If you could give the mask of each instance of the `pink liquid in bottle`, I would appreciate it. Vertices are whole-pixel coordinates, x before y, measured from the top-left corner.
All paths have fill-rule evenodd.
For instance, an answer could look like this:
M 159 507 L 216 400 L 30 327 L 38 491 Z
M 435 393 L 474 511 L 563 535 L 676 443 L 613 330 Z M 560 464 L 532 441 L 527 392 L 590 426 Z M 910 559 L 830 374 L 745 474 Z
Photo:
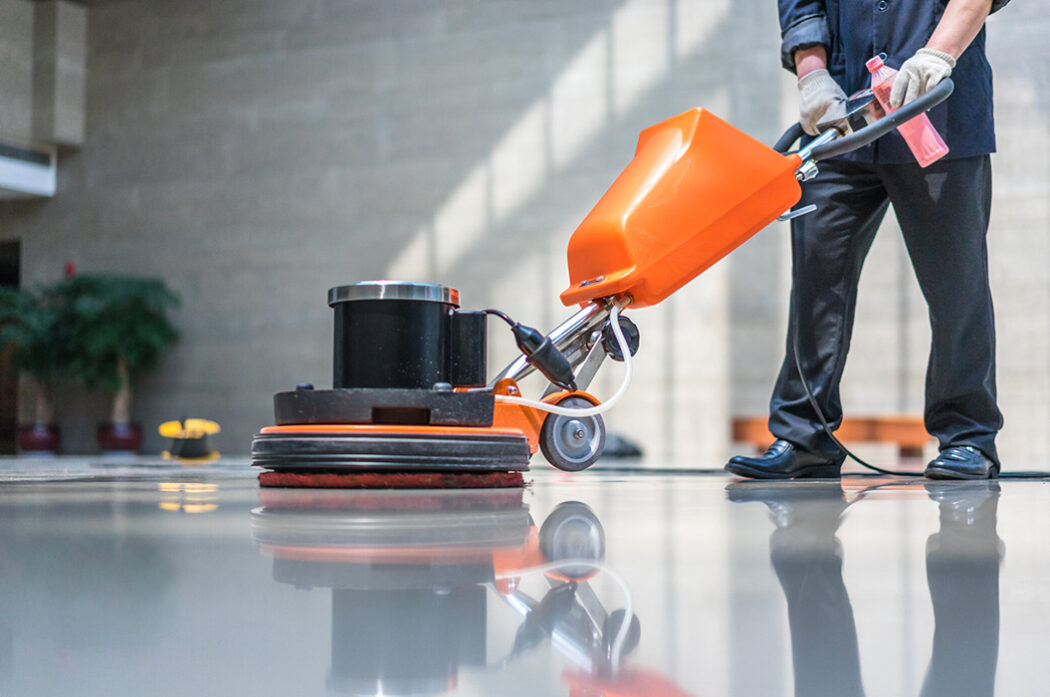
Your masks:
M 921 167 L 926 167 L 946 155 L 949 149 L 930 121 L 926 114 L 921 114 L 898 126 L 897 129 L 908 145 Z M 886 114 L 896 111 L 889 106 L 892 84 L 898 72 L 884 64 L 883 55 L 872 58 L 865 64 L 872 76 L 872 90 Z

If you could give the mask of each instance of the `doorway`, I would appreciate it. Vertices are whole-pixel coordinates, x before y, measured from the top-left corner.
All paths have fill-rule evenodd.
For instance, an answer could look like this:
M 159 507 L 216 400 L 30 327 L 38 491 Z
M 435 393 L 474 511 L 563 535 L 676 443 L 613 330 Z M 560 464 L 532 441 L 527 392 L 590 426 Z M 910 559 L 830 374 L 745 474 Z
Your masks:
M 18 418 L 18 374 L 13 368 L 12 348 L 0 348 L 0 454 L 15 454 L 16 437 Z M 20 287 L 20 241 L 2 241 L 0 245 L 0 286 L 13 287 Z

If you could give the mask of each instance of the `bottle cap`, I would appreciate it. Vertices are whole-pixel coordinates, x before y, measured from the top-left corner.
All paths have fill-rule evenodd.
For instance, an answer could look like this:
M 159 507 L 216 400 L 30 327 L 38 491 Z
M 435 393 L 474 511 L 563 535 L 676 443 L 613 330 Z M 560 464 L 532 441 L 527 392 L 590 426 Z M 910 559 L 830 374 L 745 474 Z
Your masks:
M 880 54 L 873 57 L 866 62 L 866 67 L 868 71 L 873 73 L 884 67 L 884 62 L 885 54 Z

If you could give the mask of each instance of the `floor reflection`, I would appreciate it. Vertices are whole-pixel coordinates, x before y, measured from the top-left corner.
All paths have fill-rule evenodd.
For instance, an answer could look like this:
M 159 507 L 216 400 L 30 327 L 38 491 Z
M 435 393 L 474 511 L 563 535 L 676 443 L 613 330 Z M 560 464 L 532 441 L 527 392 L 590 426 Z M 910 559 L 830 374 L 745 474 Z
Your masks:
M 925 485 L 930 496 L 940 506 L 940 530 L 928 538 L 926 551 L 927 575 L 935 621 L 932 655 L 922 692 L 925 697 L 991 696 L 994 691 L 999 639 L 999 569 L 1004 547 L 996 532 L 996 517 L 1000 489 L 996 482 L 963 483 L 931 482 Z
M 260 490 L 261 507 L 252 511 L 252 533 L 262 554 L 273 557 L 273 579 L 302 588 L 331 588 L 332 594 L 331 665 L 327 681 L 330 691 L 357 695 L 438 694 L 455 686 L 460 666 L 483 666 L 486 661 L 486 584 L 492 583 L 500 559 L 526 558 L 532 525 L 520 489 L 456 493 L 299 491 Z
M 41 641 L 61 652 L 100 651 L 121 651 L 159 645 L 163 640 L 165 620 L 172 607 L 171 592 L 178 572 L 158 540 L 136 536 L 128 522 L 142 514 L 157 511 L 155 503 L 130 499 L 114 500 L 101 498 L 70 503 L 59 516 L 54 506 L 0 505 L 0 650 L 0 682 L 13 677 L 21 644 Z M 102 519 L 113 526 L 105 528 L 90 523 Z
M 840 482 L 772 484 L 755 480 L 730 483 L 726 491 L 731 502 L 762 502 L 768 507 L 775 529 L 770 537 L 770 558 L 787 602 L 796 695 L 800 697 L 848 697 L 864 695 L 856 626 L 850 599 L 842 577 L 843 550 L 836 534 L 848 508 L 872 489 L 846 492 Z M 996 532 L 996 515 L 1000 490 L 998 482 L 925 482 L 925 494 L 939 505 L 940 527 L 926 542 L 926 570 L 935 623 L 931 657 L 921 693 L 923 697 L 987 697 L 993 695 L 999 642 L 999 567 L 1004 547 Z
M 630 591 L 605 564 L 605 531 L 591 508 L 577 501 L 562 501 L 537 527 L 520 490 L 372 492 L 262 490 L 259 507 L 251 512 L 252 535 L 262 555 L 273 558 L 273 579 L 301 588 L 327 588 L 332 590 L 331 663 L 326 685 L 333 692 L 360 695 L 431 695 L 456 689 L 461 668 L 480 668 L 496 674 L 547 643 L 567 666 L 561 677 L 573 695 L 661 695 L 672 697 L 687 694 L 663 675 L 628 665 L 626 659 L 640 643 L 641 623 L 630 609 Z M 487 623 L 492 598 L 512 609 L 520 619 L 512 644 L 488 654 Z M 590 583 L 602 573 L 622 584 L 624 606 L 609 610 Z M 522 579 L 542 574 L 545 591 L 536 598 L 522 590 Z
M 190 694 L 425 694 L 598 697 L 894 695 L 988 697 L 995 682 L 999 696 L 1044 696 L 1049 672 L 1040 652 L 1046 643 L 1050 602 L 1043 590 L 1050 566 L 1041 532 L 1050 526 L 1044 483 L 924 483 L 920 480 L 848 478 L 840 482 L 733 483 L 721 477 L 603 474 L 541 476 L 525 491 L 261 491 L 253 479 L 195 472 L 194 479 L 151 470 L 129 480 L 34 484 L 0 486 L 0 695 L 175 696 Z

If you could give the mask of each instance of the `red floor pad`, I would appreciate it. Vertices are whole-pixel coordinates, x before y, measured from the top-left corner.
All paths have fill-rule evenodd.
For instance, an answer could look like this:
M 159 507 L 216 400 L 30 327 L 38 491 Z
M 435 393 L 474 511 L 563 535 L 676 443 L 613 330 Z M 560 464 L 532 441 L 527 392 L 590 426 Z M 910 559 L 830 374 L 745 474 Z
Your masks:
M 522 472 L 443 473 L 439 472 L 358 472 L 336 473 L 330 472 L 314 473 L 266 471 L 259 474 L 259 483 L 263 487 L 304 488 L 381 489 L 443 489 L 466 488 L 508 488 L 525 486 Z

